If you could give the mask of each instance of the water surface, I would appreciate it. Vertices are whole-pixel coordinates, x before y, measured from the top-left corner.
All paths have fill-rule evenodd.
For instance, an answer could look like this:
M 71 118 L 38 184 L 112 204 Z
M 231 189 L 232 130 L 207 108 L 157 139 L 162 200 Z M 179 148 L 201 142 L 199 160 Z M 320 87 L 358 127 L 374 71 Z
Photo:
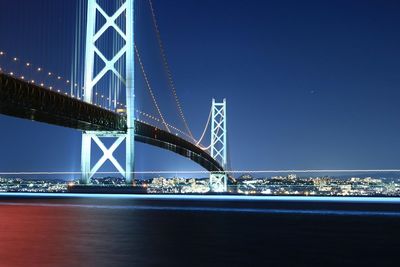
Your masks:
M 291 265 L 302 266 L 353 265 L 397 266 L 400 247 L 400 213 L 397 204 L 363 205 L 355 204 L 337 205 L 278 202 L 260 203 L 253 202 L 176 200 L 170 199 L 159 200 L 104 198 L 32 198 L 0 197 L 0 266 L 179 266 L 276 266 Z

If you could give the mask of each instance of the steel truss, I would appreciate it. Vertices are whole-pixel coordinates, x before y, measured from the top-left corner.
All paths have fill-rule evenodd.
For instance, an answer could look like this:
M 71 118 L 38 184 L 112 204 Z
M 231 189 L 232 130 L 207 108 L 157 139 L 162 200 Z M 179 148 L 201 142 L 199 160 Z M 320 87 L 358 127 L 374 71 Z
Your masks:
M 226 169 L 227 165 L 227 128 L 226 105 L 226 99 L 224 99 L 222 103 L 217 103 L 213 98 L 212 105 L 212 115 L 211 138 L 211 155 L 215 160 L 220 162 L 223 168 Z M 222 172 L 220 173 L 210 173 L 210 190 L 214 192 L 227 192 L 227 174 Z
M 82 147 L 81 164 L 82 172 L 81 183 L 86 184 L 90 183 L 91 179 L 108 159 L 114 166 L 125 178 L 127 183 L 132 183 L 134 168 L 134 137 L 135 133 L 134 78 L 134 0 L 127 0 L 110 16 L 104 10 L 95 0 L 88 0 L 88 9 L 86 39 L 85 74 L 85 83 L 84 100 L 89 103 L 93 103 L 93 89 L 108 72 L 112 72 L 125 86 L 126 91 L 127 121 L 127 129 L 125 133 L 115 132 L 83 132 L 82 137 Z M 114 54 L 112 59 L 108 60 L 101 50 L 96 46 L 96 42 L 100 37 L 104 35 L 109 28 L 114 29 L 117 33 L 125 42 L 122 48 Z M 112 154 L 125 140 L 126 147 L 125 170 Z M 99 146 L 103 153 L 103 155 L 92 168 L 91 165 L 92 141 Z M 98 74 L 94 75 L 95 59 L 96 54 L 105 65 L 104 67 Z M 125 56 L 125 75 L 117 71 L 115 64 Z M 106 148 L 100 138 L 115 138 L 116 140 L 110 148 Z M 107 21 L 98 31 L 96 28 L 96 20 L 99 14 Z M 120 28 L 116 22 L 119 17 L 125 15 L 126 17 L 125 24 L 125 32 Z

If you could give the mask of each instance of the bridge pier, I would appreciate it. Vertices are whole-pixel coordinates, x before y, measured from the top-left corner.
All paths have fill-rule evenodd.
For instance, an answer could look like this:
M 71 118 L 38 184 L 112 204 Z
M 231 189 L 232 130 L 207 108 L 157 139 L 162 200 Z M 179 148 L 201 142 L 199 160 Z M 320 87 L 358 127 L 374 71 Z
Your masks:
M 119 146 L 125 141 L 126 143 L 127 149 L 129 149 L 129 143 L 125 133 L 113 132 L 91 132 L 87 131 L 82 134 L 82 146 L 81 163 L 82 169 L 81 184 L 90 184 L 91 178 L 97 173 L 107 160 L 109 160 L 122 176 L 126 179 L 127 183 L 131 184 L 133 174 L 130 170 L 129 165 L 131 159 L 128 157 L 130 154 L 126 152 L 126 169 L 123 168 L 114 156 L 114 153 Z M 91 162 L 92 150 L 92 141 L 98 146 L 103 153 L 102 157 L 101 157 L 92 168 Z M 105 138 L 112 138 L 116 140 L 108 149 L 101 140 Z
M 228 178 L 226 173 L 224 172 L 213 172 L 211 173 L 210 174 L 210 179 L 209 183 L 210 185 L 210 190 L 211 192 L 220 193 L 227 192 L 227 182 Z
M 80 181 L 81 184 L 88 184 L 90 183 L 91 175 L 91 152 L 90 154 L 91 148 L 91 142 L 92 138 L 89 134 L 83 133 L 82 136 L 81 158 L 81 171 L 82 173 Z

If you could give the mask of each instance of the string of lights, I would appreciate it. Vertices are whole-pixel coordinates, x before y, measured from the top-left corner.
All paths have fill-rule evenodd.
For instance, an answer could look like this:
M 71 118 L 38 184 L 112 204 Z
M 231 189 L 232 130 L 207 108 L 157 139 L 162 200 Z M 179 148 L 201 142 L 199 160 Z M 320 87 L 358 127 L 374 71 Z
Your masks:
M 64 94 L 82 101 L 84 94 L 80 96 L 67 89 L 72 83 L 69 79 L 64 78 L 62 75 L 58 75 L 52 71 L 46 69 L 34 64 L 29 61 L 20 59 L 22 58 L 12 56 L 8 56 L 8 53 L 4 51 L 0 51 L 0 58 L 7 60 L 11 63 L 18 64 L 17 67 L 24 69 L 24 73 L 20 73 L 14 70 L 6 68 L 0 66 L 0 72 L 14 77 L 27 82 L 33 84 L 43 87 L 49 90 Z M 105 100 L 109 101 L 110 99 L 96 92 L 94 100 L 92 104 L 111 111 L 115 111 L 106 105 Z M 41 74 L 46 77 L 48 81 L 44 82 L 44 78 L 40 79 L 40 82 L 39 82 L 33 78 L 28 80 L 28 76 L 32 76 L 34 74 Z M 122 108 L 126 107 L 123 103 L 112 100 L 113 103 L 116 102 L 116 105 Z M 58 87 L 53 84 L 57 82 L 61 84 Z M 77 87 L 79 86 L 76 83 L 72 86 Z M 27 71 L 31 71 L 30 75 Z M 82 91 L 85 88 L 81 87 Z M 67 88 L 62 88 L 64 86 Z
M 168 84 L 173 94 L 177 107 L 178 111 L 188 133 L 191 138 L 195 141 L 197 140 L 194 137 L 186 119 L 184 115 L 183 109 L 178 96 L 176 90 L 175 84 L 173 79 L 172 74 L 167 58 L 163 43 L 161 37 L 161 35 L 156 16 L 152 1 L 148 0 L 151 12 L 153 24 L 157 39 L 161 56 L 162 58 L 164 69 L 166 73 L 168 80 Z
M 0 51 L 0 57 L 10 61 L 23 67 L 26 71 L 30 70 L 39 73 L 47 75 L 47 77 L 53 79 L 46 83 L 43 81 L 39 83 L 33 79 L 28 79 L 28 75 L 18 73 L 15 71 L 8 71 L 3 67 L 0 66 L 0 72 L 4 73 L 17 78 L 29 82 L 27 83 L 35 84 L 68 96 L 81 100 L 84 94 L 80 96 L 73 93 L 73 91 L 68 92 L 67 87 L 71 86 L 71 81 L 62 76 L 38 66 L 29 61 L 23 60 L 18 57 L 9 57 L 7 52 Z M 164 120 L 158 118 L 143 111 L 135 110 L 140 114 L 156 122 L 161 123 L 171 132 L 170 128 L 182 136 L 195 141 L 197 146 L 204 150 L 208 150 L 211 147 L 203 147 L 201 144 L 207 130 L 210 120 L 211 112 L 210 114 L 204 131 L 199 141 L 196 140 L 186 132 L 168 123 Z M 94 95 L 93 104 L 110 111 L 118 111 L 118 108 L 122 109 L 127 108 L 125 104 L 117 101 L 97 92 Z M 152 90 L 146 74 L 137 48 L 135 48 L 142 71 L 151 94 L 155 105 L 159 111 L 161 118 L 162 116 L 161 111 L 158 106 L 155 96 Z M 53 82 L 61 82 L 66 88 L 62 90 L 61 86 L 57 87 L 50 84 Z M 107 107 L 107 102 L 115 103 L 116 110 Z M 76 84 L 73 86 L 77 87 L 79 85 Z M 150 124 L 152 123 L 144 122 Z
M 38 83 L 33 79 L 27 79 L 27 74 L 19 74 L 15 71 L 8 71 L 4 68 L 0 67 L 0 72 L 1 72 L 25 81 L 32 84 L 36 84 L 40 86 L 77 99 L 81 101 L 84 94 L 80 96 L 73 93 L 73 91 L 68 92 L 67 87 L 71 84 L 71 81 L 64 78 L 60 75 L 58 75 L 51 71 L 47 71 L 47 76 L 53 79 L 52 82 L 59 81 L 67 88 L 65 90 L 51 85 L 51 81 L 47 83 L 43 82 Z M 186 132 L 166 122 L 165 120 L 157 118 L 154 116 L 142 111 L 135 110 L 140 114 L 156 122 L 161 123 L 167 128 L 170 133 L 172 128 L 177 133 L 182 136 L 188 138 L 188 141 L 192 140 L 196 141 L 196 146 L 200 147 L 203 150 L 209 150 L 211 146 L 205 147 L 200 144 L 204 138 L 209 125 L 211 112 L 200 140 L 196 140 Z M 122 109 L 127 108 L 125 104 L 117 101 L 97 92 L 94 95 L 93 104 L 110 111 L 118 112 L 118 108 Z M 43 67 L 39 67 L 28 61 L 24 61 L 17 57 L 11 57 L 12 62 L 22 65 L 27 70 L 32 70 L 38 73 L 46 73 L 46 71 Z M 150 86 L 150 84 L 147 78 L 148 87 L 154 103 L 157 108 L 158 106 L 155 96 Z M 138 54 L 139 62 L 141 65 L 143 74 L 146 78 L 147 74 L 144 71 L 144 67 Z M 0 50 L 0 57 L 8 59 L 6 52 Z M 110 108 L 107 102 L 111 102 L 117 106 L 116 110 Z M 160 114 L 162 111 L 158 109 Z M 150 124 L 152 123 L 144 122 Z M 137 49 L 136 53 L 138 53 Z
M 33 64 L 29 61 L 24 61 L 18 57 L 10 56 L 4 51 L 0 51 L 0 58 L 8 60 L 12 63 L 17 64 L 17 67 L 22 67 L 27 70 L 30 70 L 39 74 L 45 75 L 47 79 L 51 79 L 55 82 L 61 82 L 65 84 L 63 85 L 69 86 L 71 82 L 67 79 L 64 79 L 62 76 L 58 75 L 51 71 L 48 71 L 41 67 Z M 33 79 L 27 79 L 28 75 L 24 74 L 18 74 L 18 72 L 4 67 L 0 67 L 1 71 L 6 74 L 17 77 L 22 80 L 25 80 L 30 83 L 37 84 L 41 86 L 45 86 L 46 85 L 44 81 L 45 79 L 42 78 L 43 81 L 39 82 L 39 83 Z M 55 88 L 51 85 L 48 89 L 52 90 Z M 59 87 L 58 91 L 65 91 L 60 88 Z

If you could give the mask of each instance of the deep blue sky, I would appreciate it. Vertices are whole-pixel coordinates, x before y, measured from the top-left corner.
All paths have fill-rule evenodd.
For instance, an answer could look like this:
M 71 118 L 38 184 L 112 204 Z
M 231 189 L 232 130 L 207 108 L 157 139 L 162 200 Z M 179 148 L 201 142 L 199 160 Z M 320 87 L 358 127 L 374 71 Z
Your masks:
M 228 99 L 228 123 L 231 160 L 234 169 L 329 168 L 395 168 L 400 166 L 400 3 L 396 1 L 308 1 L 286 0 L 282 1 L 204 0 L 154 0 L 162 36 L 179 95 L 189 122 L 196 136 L 200 135 L 208 114 L 212 97 Z M 31 0 L 2 1 L 0 21 L 0 49 L 64 75 L 70 75 L 76 1 Z M 0 116 L 0 171 L 78 171 L 80 167 L 80 133 L 73 130 Z M 174 122 L 173 114 L 175 110 L 163 75 L 146 0 L 139 0 L 136 37 L 155 90 L 170 121 Z M 198 166 L 183 158 L 138 143 L 136 156 L 138 170 L 198 170 Z M 142 80 L 138 74 L 137 85 L 138 105 L 144 110 L 154 114 L 146 95 Z

